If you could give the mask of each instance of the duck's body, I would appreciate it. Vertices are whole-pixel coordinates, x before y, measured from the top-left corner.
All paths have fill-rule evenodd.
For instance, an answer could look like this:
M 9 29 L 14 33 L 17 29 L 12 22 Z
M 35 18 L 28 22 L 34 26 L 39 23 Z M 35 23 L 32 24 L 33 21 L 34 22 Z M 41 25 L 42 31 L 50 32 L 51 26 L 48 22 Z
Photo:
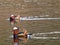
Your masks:
M 25 34 L 23 33 L 25 32 L 19 32 L 18 37 L 22 37 L 29 38 L 27 37 L 33 35 L 29 33 Z

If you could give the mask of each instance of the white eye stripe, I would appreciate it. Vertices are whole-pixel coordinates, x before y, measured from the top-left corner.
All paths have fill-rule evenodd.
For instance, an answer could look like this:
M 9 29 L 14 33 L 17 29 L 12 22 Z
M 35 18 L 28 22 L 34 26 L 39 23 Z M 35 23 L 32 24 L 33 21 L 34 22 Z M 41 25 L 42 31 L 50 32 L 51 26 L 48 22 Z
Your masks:
M 15 16 L 13 14 L 10 16 Z
M 12 29 L 15 30 L 19 28 L 15 27 Z

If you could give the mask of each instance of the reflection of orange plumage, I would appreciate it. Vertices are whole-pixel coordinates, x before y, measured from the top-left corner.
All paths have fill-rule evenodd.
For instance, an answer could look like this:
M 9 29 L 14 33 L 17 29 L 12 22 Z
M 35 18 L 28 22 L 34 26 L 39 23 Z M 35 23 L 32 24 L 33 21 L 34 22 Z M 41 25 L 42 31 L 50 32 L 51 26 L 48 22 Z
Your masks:
M 20 41 L 16 38 L 15 40 L 14 38 L 14 42 L 18 42 Z

